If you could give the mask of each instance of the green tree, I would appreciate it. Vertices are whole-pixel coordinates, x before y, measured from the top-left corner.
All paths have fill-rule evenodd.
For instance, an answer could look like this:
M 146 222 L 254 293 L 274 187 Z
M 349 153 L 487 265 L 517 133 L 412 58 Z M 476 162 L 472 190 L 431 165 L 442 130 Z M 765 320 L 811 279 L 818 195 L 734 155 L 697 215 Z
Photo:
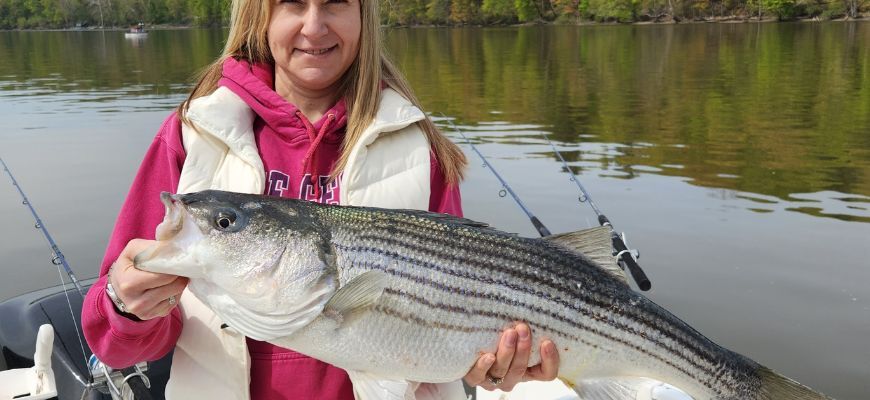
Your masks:
M 552 6 L 556 17 L 563 20 L 575 20 L 579 18 L 580 14 L 580 0 L 552 0 Z
M 477 11 L 479 8 L 475 0 L 452 0 L 450 11 L 450 22 L 460 24 L 464 24 L 477 22 Z
M 524 22 L 539 19 L 541 16 L 541 11 L 538 9 L 536 0 L 514 0 L 514 6 L 519 20 Z
M 797 8 L 794 0 L 762 0 L 762 4 L 765 9 L 773 13 L 780 20 L 787 20 L 794 19 L 797 13 Z
M 228 20 L 229 12 L 229 0 L 191 0 L 192 16 L 196 24 L 203 26 L 212 26 L 219 25 Z
M 632 21 L 636 18 L 637 12 L 636 7 L 638 3 L 634 0 L 589 0 L 589 13 L 593 16 L 595 20 L 602 21 L 612 21 L 627 22 Z
M 843 0 L 845 11 L 846 16 L 850 18 L 859 18 L 859 12 L 866 0 Z
M 411 25 L 426 22 L 426 5 L 425 0 L 412 0 L 392 1 L 382 1 L 382 9 L 386 10 L 386 22 L 390 24 Z M 385 2 L 387 7 L 383 6 Z
M 448 23 L 450 16 L 450 0 L 429 0 L 426 6 L 426 15 L 428 22 L 436 24 L 444 24 Z
M 481 7 L 481 11 L 485 19 L 490 21 L 509 22 L 517 20 L 517 13 L 514 5 L 513 0 L 483 0 Z

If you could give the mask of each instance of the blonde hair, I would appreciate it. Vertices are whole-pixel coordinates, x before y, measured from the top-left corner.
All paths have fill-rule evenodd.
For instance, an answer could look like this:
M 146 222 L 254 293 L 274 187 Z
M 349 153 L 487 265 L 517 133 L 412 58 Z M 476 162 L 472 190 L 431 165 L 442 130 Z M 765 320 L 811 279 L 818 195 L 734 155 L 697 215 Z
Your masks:
M 382 82 L 400 94 L 421 110 L 421 105 L 404 77 L 387 56 L 383 43 L 379 19 L 378 0 L 359 0 L 361 9 L 361 37 L 359 51 L 356 58 L 344 75 L 340 86 L 348 111 L 347 128 L 340 156 L 332 172 L 333 177 L 339 175 L 346 165 L 351 149 L 374 118 L 380 101 Z M 229 34 L 221 56 L 204 69 L 189 96 L 177 109 L 180 119 L 190 126 L 194 126 L 185 116 L 192 100 L 215 92 L 222 75 L 223 62 L 230 57 L 247 60 L 253 64 L 262 63 L 275 64 L 268 45 L 267 32 L 271 17 L 272 0 L 233 0 Z M 438 161 L 446 181 L 450 185 L 457 184 L 461 181 L 467 161 L 461 150 L 440 132 L 428 117 L 417 123 L 426 136 Z

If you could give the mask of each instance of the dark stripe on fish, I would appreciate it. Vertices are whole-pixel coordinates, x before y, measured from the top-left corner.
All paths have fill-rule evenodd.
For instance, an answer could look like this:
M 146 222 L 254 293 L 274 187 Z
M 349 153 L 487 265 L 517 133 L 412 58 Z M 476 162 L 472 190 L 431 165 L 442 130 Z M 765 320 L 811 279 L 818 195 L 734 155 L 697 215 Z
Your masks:
M 462 307 L 449 304 L 439 303 L 432 302 L 422 297 L 403 291 L 390 288 L 386 288 L 385 293 L 401 298 L 406 298 L 418 304 L 431 308 L 472 316 L 482 316 L 495 319 L 501 321 L 516 321 L 521 319 L 516 316 L 488 310 L 468 309 Z M 536 306 L 517 302 L 516 300 L 510 301 L 506 298 L 494 298 L 479 296 L 479 298 L 485 298 L 493 300 L 505 300 L 506 305 L 513 303 L 519 307 L 525 308 L 529 310 L 545 314 L 573 326 L 573 322 L 564 317 L 557 314 L 549 313 L 541 308 Z M 552 333 L 563 337 L 567 339 L 574 340 L 591 347 L 597 348 L 598 346 L 576 335 L 572 334 L 547 326 L 540 327 Z
M 542 284 L 561 293 L 555 293 L 563 298 L 582 297 L 587 305 L 598 307 L 601 311 L 602 316 L 592 311 L 582 313 L 586 316 L 609 324 L 617 328 L 626 330 L 653 342 L 672 353 L 679 354 L 689 362 L 689 355 L 683 355 L 676 346 L 672 348 L 661 342 L 647 338 L 643 331 L 638 331 L 626 325 L 608 321 L 605 315 L 613 314 L 618 315 L 659 333 L 689 351 L 691 356 L 698 356 L 713 366 L 719 361 L 714 358 L 715 352 L 702 343 L 695 342 L 691 336 L 682 331 L 674 332 L 660 328 L 675 325 L 676 321 L 666 320 L 666 324 L 660 323 L 664 318 L 656 318 L 661 321 L 650 321 L 651 310 L 634 307 L 614 307 L 612 302 L 602 300 L 603 296 L 591 290 L 600 288 L 595 285 L 588 285 L 590 290 L 584 291 L 572 285 L 565 285 L 563 281 L 552 279 L 548 281 L 542 280 L 540 275 L 506 267 L 510 265 L 509 257 L 493 256 L 508 260 L 508 262 L 493 261 L 485 263 L 489 268 L 480 267 L 476 260 L 462 260 L 464 265 L 477 267 L 480 272 L 488 272 L 494 270 L 527 283 L 529 288 L 518 286 L 507 280 L 495 278 L 488 275 L 476 275 L 471 271 L 462 271 L 444 267 L 438 264 L 417 259 L 409 256 L 372 247 L 362 246 L 343 246 L 335 244 L 346 251 L 378 254 L 399 261 L 406 262 L 453 276 L 487 284 L 497 285 L 552 301 L 560 303 L 571 309 L 582 311 L 577 307 L 573 306 L 540 290 L 536 291 L 530 288 Z M 458 258 L 454 256 L 443 257 L 437 250 L 427 248 L 415 243 L 428 243 L 424 240 L 413 240 L 409 238 L 405 241 L 369 235 L 364 238 L 358 238 L 361 242 L 374 241 L 387 244 L 387 248 L 405 248 L 421 254 L 427 259 L 435 259 L 444 260 L 447 265 L 451 261 L 460 262 Z M 629 303 L 635 300 L 642 301 L 639 296 L 632 299 L 625 299 Z M 712 374 L 709 369 L 698 367 Z
M 672 361 L 621 338 L 612 336 L 535 306 L 524 303 L 498 295 L 481 293 L 470 291 L 464 288 L 454 287 L 413 275 L 408 272 L 372 263 L 367 265 L 374 269 L 382 270 L 388 274 L 441 290 L 454 295 L 459 295 L 496 301 L 503 304 L 515 306 L 532 312 L 544 314 L 577 328 L 600 336 L 608 340 L 619 343 L 632 348 L 666 364 L 694 379 L 709 382 L 715 374 L 712 369 L 701 365 L 691 358 L 700 354 L 695 353 L 686 355 L 667 345 L 650 337 L 643 331 L 639 331 L 625 324 L 619 323 L 607 317 L 609 313 L 597 313 L 569 303 L 563 300 L 552 298 L 546 293 L 511 284 L 507 281 L 487 279 L 480 279 L 474 276 L 463 275 L 439 265 L 418 260 L 376 248 L 369 248 L 368 252 L 446 274 L 479 282 L 487 282 L 491 284 L 502 286 L 514 291 L 531 295 L 556 303 L 590 318 L 604 323 L 617 330 L 623 330 L 656 345 L 667 353 L 680 359 L 706 374 L 707 379 L 701 379 Z M 616 310 L 611 309 L 610 313 L 623 316 L 634 322 L 638 322 L 621 314 Z M 651 330 L 659 332 L 664 336 L 669 336 L 652 326 Z M 335 244 L 339 250 L 350 250 L 340 245 Z M 550 326 L 544 328 L 556 332 Z M 471 327 L 460 327 L 465 330 Z M 513 319 L 505 315 L 508 320 Z
M 435 320 L 428 320 L 410 313 L 404 313 L 386 306 L 380 305 L 375 307 L 374 311 L 412 323 L 423 326 L 466 333 L 487 331 L 500 332 L 500 328 L 491 328 L 450 324 Z M 618 337 L 612 336 L 587 326 L 577 325 L 577 328 L 602 337 L 613 342 L 624 345 L 662 362 L 693 379 L 700 380 L 691 371 L 660 355 L 651 352 L 640 346 Z M 514 320 L 513 316 L 507 314 L 489 311 L 475 310 L 467 310 L 460 307 L 434 304 L 417 296 L 404 292 L 392 290 L 388 288 L 385 292 L 410 299 L 422 305 L 443 310 L 462 313 L 468 315 L 481 315 L 506 321 Z M 577 336 L 543 325 L 542 330 L 573 340 L 594 348 L 599 347 Z M 533 306 L 528 306 L 532 309 L 542 313 L 547 313 L 543 309 Z M 712 390 L 719 392 L 714 385 L 709 385 Z M 710 376 L 702 381 L 706 383 L 711 381 Z M 563 318 L 559 319 L 571 325 L 571 322 Z
M 507 234 L 495 235 L 482 235 L 464 226 L 452 227 L 450 234 L 460 236 L 459 242 L 440 231 L 431 229 L 433 222 L 419 218 L 404 218 L 402 224 L 387 224 L 387 234 L 380 235 L 368 225 L 360 227 L 358 239 L 382 242 L 424 253 L 428 258 L 438 258 L 446 261 L 461 262 L 467 266 L 487 272 L 501 272 L 516 278 L 537 283 L 548 283 L 555 289 L 570 293 L 573 297 L 582 294 L 574 285 L 565 285 L 565 275 L 579 275 L 578 267 L 585 267 L 583 273 L 593 274 L 598 281 L 609 274 L 589 265 L 595 262 L 541 239 L 528 239 Z M 698 333 L 675 318 L 665 318 L 647 309 L 629 307 L 622 309 L 622 315 L 631 315 L 634 321 L 649 328 L 660 331 L 667 337 L 700 356 L 714 365 L 717 352 L 709 347 L 710 343 L 694 341 Z M 504 262 L 481 262 L 472 257 L 463 259 L 456 253 L 444 254 L 443 248 L 457 249 L 457 244 L 461 245 L 460 249 L 471 254 L 483 254 L 478 250 L 485 247 L 500 248 L 499 254 L 488 254 Z M 585 292 L 590 304 L 603 308 L 611 308 L 613 293 L 603 296 L 594 290 L 601 284 L 596 282 L 592 290 Z M 517 268 L 510 268 L 511 265 L 533 265 L 543 273 L 529 273 Z M 408 229 L 407 223 L 419 229 Z M 391 239 L 401 236 L 405 241 Z M 568 263 L 574 268 L 563 268 Z M 469 243 L 461 242 L 467 238 Z

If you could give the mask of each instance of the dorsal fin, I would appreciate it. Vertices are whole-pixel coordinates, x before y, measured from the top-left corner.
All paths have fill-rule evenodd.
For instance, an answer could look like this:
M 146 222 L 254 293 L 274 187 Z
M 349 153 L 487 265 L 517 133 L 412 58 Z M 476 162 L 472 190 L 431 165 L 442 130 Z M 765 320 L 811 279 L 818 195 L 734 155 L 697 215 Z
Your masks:
M 617 263 L 617 259 L 613 255 L 610 228 L 605 226 L 598 227 L 571 232 L 551 235 L 542 238 L 575 252 L 579 252 L 589 259 L 593 261 L 605 271 L 609 273 L 621 281 L 628 285 L 628 279 L 625 273 Z

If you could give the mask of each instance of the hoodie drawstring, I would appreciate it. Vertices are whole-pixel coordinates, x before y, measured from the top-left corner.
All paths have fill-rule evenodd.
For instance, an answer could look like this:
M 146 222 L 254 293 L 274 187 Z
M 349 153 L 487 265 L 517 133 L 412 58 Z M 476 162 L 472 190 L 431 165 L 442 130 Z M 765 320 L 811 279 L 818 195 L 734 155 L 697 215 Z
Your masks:
M 335 118 L 334 114 L 328 114 L 327 119 L 320 128 L 319 132 L 315 133 L 315 129 L 308 119 L 303 115 L 301 111 L 297 111 L 296 114 L 306 127 L 306 131 L 311 141 L 311 144 L 302 161 L 303 175 L 310 174 L 314 190 L 315 201 L 319 201 L 321 195 L 319 177 L 316 173 L 315 151 L 318 146 L 325 135 L 331 123 Z

